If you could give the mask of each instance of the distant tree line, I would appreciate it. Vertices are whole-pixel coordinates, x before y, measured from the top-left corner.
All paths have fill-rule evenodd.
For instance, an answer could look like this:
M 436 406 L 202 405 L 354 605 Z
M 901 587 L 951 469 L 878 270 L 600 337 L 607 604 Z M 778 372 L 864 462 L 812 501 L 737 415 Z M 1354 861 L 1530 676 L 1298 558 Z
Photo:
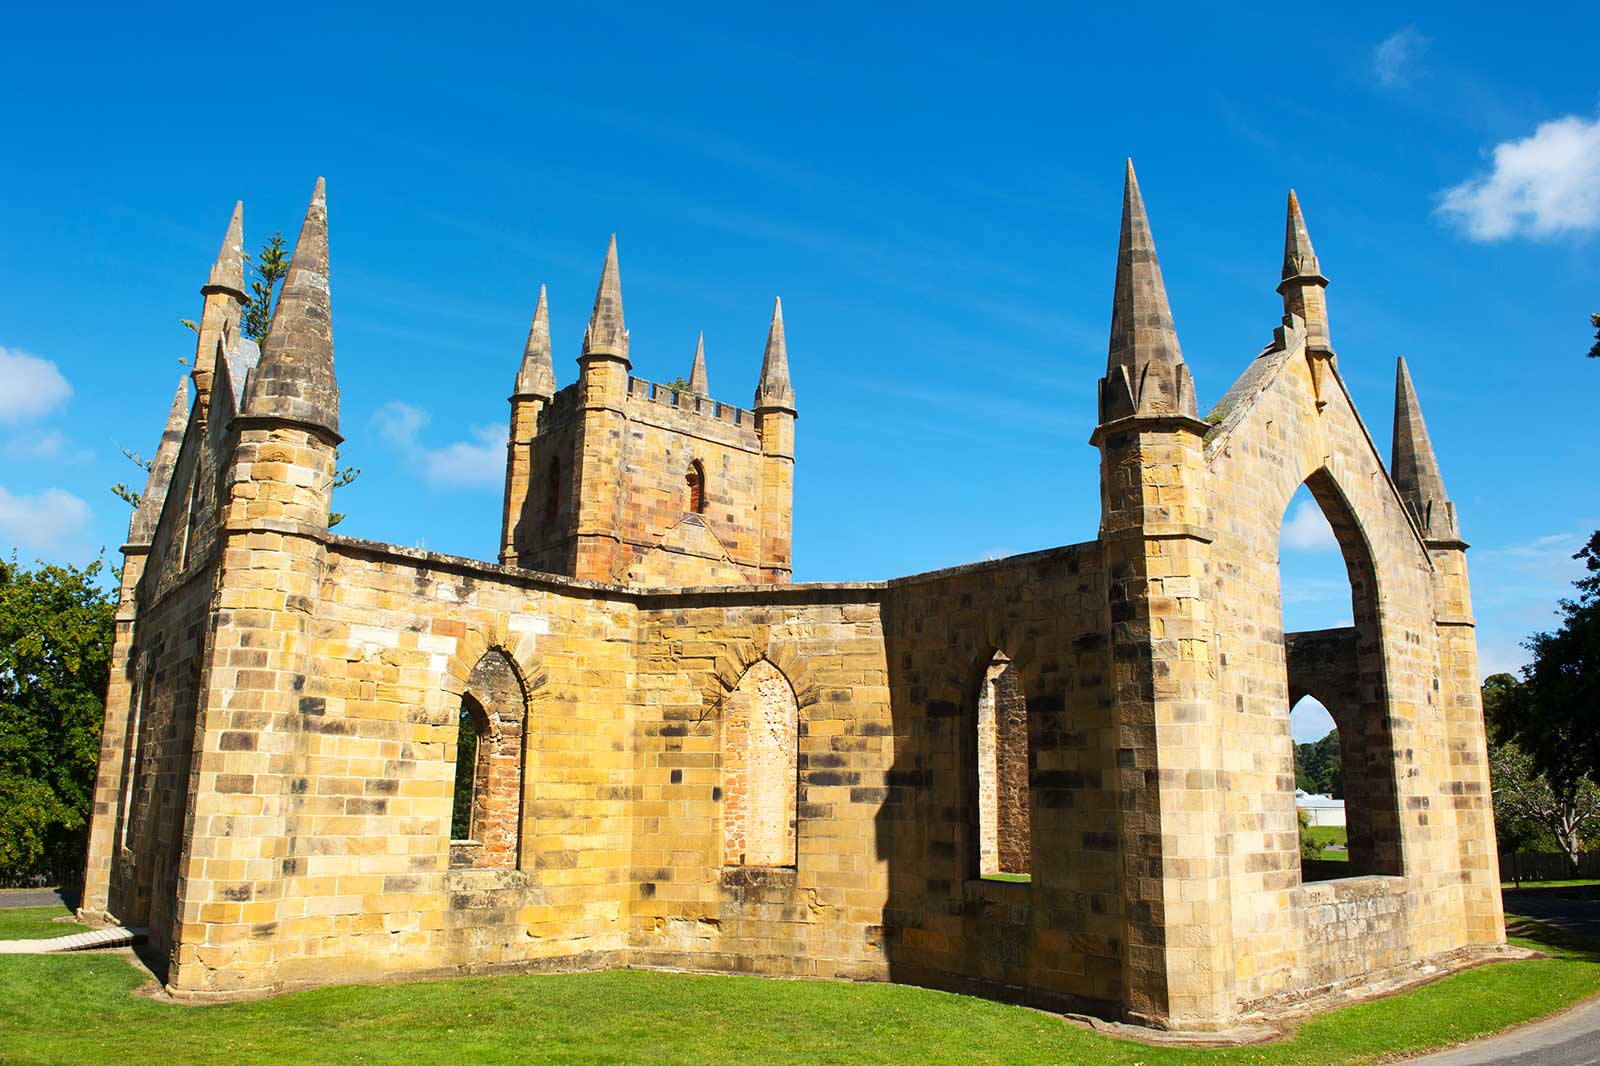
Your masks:
M 1309 793 L 1326 795 L 1343 800 L 1341 755 L 1338 731 L 1334 729 L 1318 741 L 1294 745 L 1294 762 L 1296 787 Z

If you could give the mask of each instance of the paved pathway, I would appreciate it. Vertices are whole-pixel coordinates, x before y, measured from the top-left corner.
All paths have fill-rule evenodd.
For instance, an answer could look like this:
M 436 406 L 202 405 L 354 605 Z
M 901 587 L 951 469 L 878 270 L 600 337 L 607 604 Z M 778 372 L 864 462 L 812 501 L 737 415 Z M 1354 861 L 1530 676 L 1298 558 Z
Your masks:
M 61 906 L 76 910 L 79 893 L 75 890 L 65 890 L 57 888 L 43 888 L 41 889 L 0 889 L 0 909 L 13 909 L 46 906 Z
M 1556 1066 L 1600 1066 L 1600 999 L 1592 999 L 1567 1013 L 1453 1050 L 1408 1061 L 1407 1066 Z
M 1412 1060 L 1418 1066 L 1600 1066 L 1600 998 L 1592 999 L 1561 1015 L 1455 1049 Z M 1600 891 L 1589 889 L 1544 889 L 1504 890 L 1503 897 L 1506 912 L 1531 918 L 1564 930 L 1600 941 Z
M 1600 889 L 1586 888 L 1504 890 L 1503 894 L 1504 908 L 1508 913 L 1525 916 L 1588 938 L 1600 943 Z

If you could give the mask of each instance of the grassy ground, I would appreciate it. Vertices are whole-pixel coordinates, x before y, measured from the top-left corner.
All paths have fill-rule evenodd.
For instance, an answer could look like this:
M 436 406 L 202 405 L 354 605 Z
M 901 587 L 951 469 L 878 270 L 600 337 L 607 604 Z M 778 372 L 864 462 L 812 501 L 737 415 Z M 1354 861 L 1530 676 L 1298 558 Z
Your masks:
M 57 922 L 56 918 L 70 917 L 72 912 L 62 906 L 11 909 L 0 909 L 0 940 L 33 939 L 63 936 L 82 931 L 85 927 L 73 922 Z
M 997 872 L 980 875 L 982 880 L 999 881 L 1013 883 L 1031 883 L 1031 874 L 1025 873 L 1011 873 Z
M 1589 887 L 1600 886 L 1600 880 L 1590 879 L 1575 879 L 1569 880 L 1532 881 L 1526 880 L 1519 883 L 1511 881 L 1503 881 L 1502 887 L 1508 889 L 1533 889 L 1550 888 Z
M 1323 861 L 1348 861 L 1348 851 L 1343 849 L 1348 846 L 1347 828 L 1337 826 L 1314 826 L 1309 829 L 1312 838 L 1322 849 L 1319 856 Z M 1328 850 L 1334 845 L 1340 845 L 1342 850 Z
M 9 1065 L 94 1062 L 182 1064 L 360 1064 L 637 1063 L 666 1064 L 953 1063 L 1184 1066 L 1313 1066 L 1372 1063 L 1385 1056 L 1463 1041 L 1549 1013 L 1600 991 L 1600 957 L 1524 923 L 1517 930 L 1535 935 L 1551 958 L 1481 967 L 1408 993 L 1328 1013 L 1304 1025 L 1291 1041 L 1216 1052 L 1160 1048 L 1107 1039 L 1048 1015 L 978 999 L 897 986 L 633 972 L 464 979 L 387 986 L 320 989 L 252 1003 L 185 1007 L 129 994 L 144 978 L 124 954 L 0 957 L 0 1061 Z

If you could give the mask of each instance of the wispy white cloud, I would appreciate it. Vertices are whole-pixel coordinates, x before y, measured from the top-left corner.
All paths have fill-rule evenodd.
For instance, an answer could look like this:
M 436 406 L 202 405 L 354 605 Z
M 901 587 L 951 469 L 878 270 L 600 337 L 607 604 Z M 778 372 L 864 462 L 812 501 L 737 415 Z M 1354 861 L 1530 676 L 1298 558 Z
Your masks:
M 470 440 L 452 442 L 437 448 L 427 447 L 422 440 L 422 433 L 432 418 L 424 409 L 396 400 L 385 404 L 373 415 L 373 424 L 382 438 L 399 449 L 406 458 L 420 467 L 426 480 L 435 485 L 459 488 L 499 487 L 504 484 L 506 431 L 503 426 L 477 425 L 470 428 Z
M 64 403 L 72 395 L 71 387 L 54 362 L 21 350 L 0 346 L 0 423 L 14 423 L 48 413 Z
M 0 485 L 0 546 L 6 545 L 27 550 L 58 549 L 79 539 L 91 519 L 91 509 L 84 500 L 63 490 L 50 488 L 33 495 L 15 495 Z
M 1439 214 L 1462 229 L 1475 241 L 1497 241 L 1516 236 L 1545 237 L 1600 229 L 1600 117 L 1567 116 L 1540 124 L 1529 137 L 1500 143 L 1492 149 L 1493 168 L 1442 192 Z
M 1283 547 L 1296 552 L 1337 552 L 1339 548 L 1336 538 L 1325 516 L 1316 504 L 1308 501 L 1302 501 L 1283 525 L 1281 540 Z
M 76 445 L 60 431 L 51 430 L 35 436 L 16 436 L 0 444 L 0 455 L 10 459 L 42 460 L 65 464 L 78 464 L 87 462 L 94 457 L 91 452 Z
M 1405 27 L 1391 34 L 1373 48 L 1371 59 L 1373 72 L 1379 84 L 1387 88 L 1400 87 L 1409 84 L 1415 76 L 1417 64 L 1429 43 L 1429 39 L 1412 27 Z

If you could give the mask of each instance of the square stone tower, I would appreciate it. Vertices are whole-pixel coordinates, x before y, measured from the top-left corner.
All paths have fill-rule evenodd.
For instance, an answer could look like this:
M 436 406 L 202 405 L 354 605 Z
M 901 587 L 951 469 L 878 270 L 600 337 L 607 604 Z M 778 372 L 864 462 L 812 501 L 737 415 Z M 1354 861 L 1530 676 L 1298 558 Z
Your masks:
M 624 323 L 616 242 L 612 238 L 579 361 L 579 381 L 557 391 L 551 355 L 547 297 L 542 289 L 512 397 L 501 563 L 592 580 L 648 587 L 788 583 L 791 574 L 794 396 L 789 380 L 781 304 L 775 305 L 753 411 L 718 402 L 709 396 L 702 335 L 687 388 L 656 384 L 630 375 L 629 333 Z

